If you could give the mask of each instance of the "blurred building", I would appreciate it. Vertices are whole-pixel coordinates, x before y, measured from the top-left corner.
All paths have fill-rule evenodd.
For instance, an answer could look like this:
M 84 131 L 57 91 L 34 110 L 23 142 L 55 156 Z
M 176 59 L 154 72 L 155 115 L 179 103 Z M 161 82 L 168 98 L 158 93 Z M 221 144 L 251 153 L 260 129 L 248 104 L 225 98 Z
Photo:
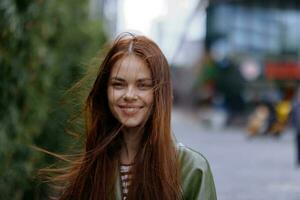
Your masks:
M 300 74 L 300 2 L 295 0 L 280 1 L 278 0 L 267 0 L 263 1 L 255 0 L 211 0 L 207 12 L 207 33 L 206 38 L 212 45 L 211 49 L 216 58 L 221 60 L 225 57 L 231 57 L 239 64 L 241 72 L 247 82 L 247 86 L 244 97 L 249 101 L 254 100 L 265 100 L 276 101 L 283 98 L 291 98 L 293 89 L 299 84 Z

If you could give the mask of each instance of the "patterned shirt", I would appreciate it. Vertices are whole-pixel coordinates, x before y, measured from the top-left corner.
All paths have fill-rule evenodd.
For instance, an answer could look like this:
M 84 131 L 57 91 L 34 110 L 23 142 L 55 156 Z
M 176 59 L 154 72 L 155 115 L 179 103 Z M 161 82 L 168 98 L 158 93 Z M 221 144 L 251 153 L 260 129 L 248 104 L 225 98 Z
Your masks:
M 122 200 L 128 200 L 128 190 L 131 183 L 132 176 L 131 171 L 131 167 L 132 169 L 133 164 L 120 164 L 120 172 L 121 184 Z

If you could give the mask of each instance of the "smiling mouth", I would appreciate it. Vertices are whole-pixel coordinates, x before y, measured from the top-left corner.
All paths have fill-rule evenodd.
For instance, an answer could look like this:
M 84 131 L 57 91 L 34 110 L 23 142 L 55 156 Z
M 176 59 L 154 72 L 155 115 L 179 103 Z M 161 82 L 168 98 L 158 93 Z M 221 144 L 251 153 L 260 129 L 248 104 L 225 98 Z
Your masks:
M 142 106 L 119 106 L 119 107 L 124 114 L 130 116 L 136 114 L 139 110 L 143 108 Z

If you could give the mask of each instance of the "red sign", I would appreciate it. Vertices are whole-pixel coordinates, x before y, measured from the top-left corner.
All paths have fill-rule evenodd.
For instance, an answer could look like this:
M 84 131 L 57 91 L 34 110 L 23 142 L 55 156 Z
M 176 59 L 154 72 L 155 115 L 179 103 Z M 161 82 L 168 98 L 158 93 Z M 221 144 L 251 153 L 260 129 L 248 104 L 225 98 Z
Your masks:
M 268 79 L 287 80 L 292 80 L 299 79 L 300 81 L 300 63 L 296 62 L 292 62 L 290 61 L 288 62 L 267 62 L 265 66 L 265 74 L 267 78 Z

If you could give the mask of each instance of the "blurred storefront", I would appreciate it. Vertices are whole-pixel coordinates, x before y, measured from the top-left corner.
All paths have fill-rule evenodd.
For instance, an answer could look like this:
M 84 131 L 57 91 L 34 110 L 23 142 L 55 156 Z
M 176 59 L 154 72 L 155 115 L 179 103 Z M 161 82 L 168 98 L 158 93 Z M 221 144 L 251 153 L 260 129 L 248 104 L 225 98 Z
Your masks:
M 284 1 L 274 0 L 270 1 L 242 0 L 229 0 L 225 1 L 215 0 L 211 0 L 207 10 L 207 32 L 206 39 L 211 44 L 210 49 L 216 60 L 221 60 L 225 57 L 231 58 L 239 67 L 239 69 L 246 82 L 243 97 L 246 102 L 265 101 L 271 101 L 275 102 L 284 99 L 292 99 L 294 89 L 299 84 L 300 76 L 300 13 L 300 2 L 295 0 Z

